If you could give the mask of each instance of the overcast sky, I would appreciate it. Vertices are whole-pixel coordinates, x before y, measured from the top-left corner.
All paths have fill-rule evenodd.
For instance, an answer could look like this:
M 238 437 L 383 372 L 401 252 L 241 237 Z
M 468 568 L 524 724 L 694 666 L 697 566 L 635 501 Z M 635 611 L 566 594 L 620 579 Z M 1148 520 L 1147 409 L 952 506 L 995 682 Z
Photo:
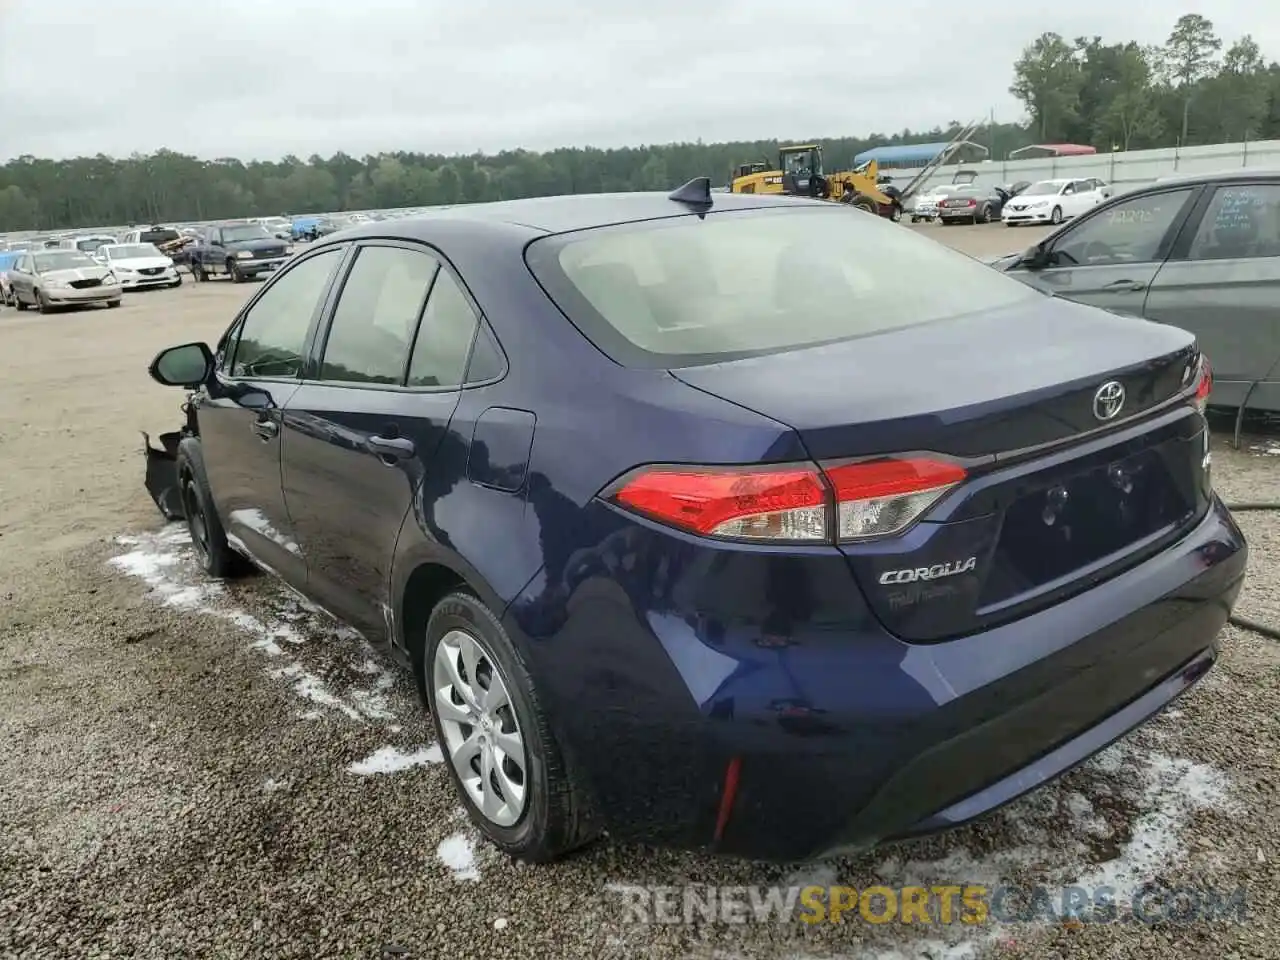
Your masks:
M 923 127 L 995 113 L 998 120 L 1016 120 L 1023 111 L 1008 93 L 1012 63 L 1026 43 L 1043 31 L 1162 42 L 1180 12 L 1209 15 L 1227 41 L 1252 32 L 1268 59 L 1280 59 L 1280 4 L 1243 0 L 1174 4 L 1081 0 L 1043 5 L 992 0 L 901 0 L 790 5 L 779 0 L 308 0 L 216 0 L 191 4 L 164 0 L 0 0 L 0 160 L 27 153 L 47 157 L 172 149 L 207 157 L 269 158 L 405 150 L 446 153 L 582 145 L 617 146 L 659 142 L 855 135 Z

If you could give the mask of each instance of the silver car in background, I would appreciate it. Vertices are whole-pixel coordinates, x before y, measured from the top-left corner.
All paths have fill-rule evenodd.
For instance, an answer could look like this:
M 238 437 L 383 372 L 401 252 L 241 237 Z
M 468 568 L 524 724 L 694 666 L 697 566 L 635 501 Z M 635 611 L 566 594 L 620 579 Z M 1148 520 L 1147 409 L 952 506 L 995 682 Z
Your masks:
M 100 264 L 89 255 L 77 250 L 43 250 L 23 253 L 8 273 L 16 308 L 20 311 L 34 305 L 42 314 L 61 307 L 105 304 L 112 308 L 120 306 L 123 292 L 121 284 L 109 268 Z
M 1227 172 L 1179 176 L 1131 190 L 1095 206 L 1022 253 L 999 258 L 992 265 L 1023 282 L 1057 296 L 1184 329 L 1195 335 L 1213 368 L 1211 406 L 1280 414 L 1280 172 L 1246 168 Z

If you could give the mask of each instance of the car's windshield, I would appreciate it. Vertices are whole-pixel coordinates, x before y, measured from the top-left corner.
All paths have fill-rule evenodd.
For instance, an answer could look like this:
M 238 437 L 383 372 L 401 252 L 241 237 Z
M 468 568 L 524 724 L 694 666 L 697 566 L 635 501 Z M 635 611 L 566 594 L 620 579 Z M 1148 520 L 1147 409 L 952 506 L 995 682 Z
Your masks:
M 1051 181 L 1044 181 L 1033 184 L 1022 192 L 1024 196 L 1047 195 L 1056 195 L 1061 191 L 1063 184 L 1059 182 Z
M 88 255 L 80 251 L 51 251 L 38 254 L 33 258 L 36 272 L 40 273 L 68 269 L 96 266 L 96 262 Z
M 1040 295 L 971 258 L 878 218 L 849 216 L 846 210 L 805 209 L 728 213 L 627 225 L 544 239 L 529 247 L 529 265 L 568 315 L 602 350 L 624 364 L 651 368 L 677 366 L 780 351 L 905 327 L 979 310 L 989 310 Z M 926 285 L 911 280 L 922 275 L 931 278 Z
M 180 234 L 175 230 L 165 229 L 164 230 L 142 231 L 139 236 L 139 241 L 145 243 L 163 243 L 180 238 Z
M 270 233 L 260 224 L 242 224 L 222 227 L 223 243 L 248 241 L 262 239 L 271 239 Z
M 107 255 L 112 259 L 120 260 L 129 259 L 159 257 L 164 255 L 152 244 L 143 244 L 114 245 L 106 248 Z

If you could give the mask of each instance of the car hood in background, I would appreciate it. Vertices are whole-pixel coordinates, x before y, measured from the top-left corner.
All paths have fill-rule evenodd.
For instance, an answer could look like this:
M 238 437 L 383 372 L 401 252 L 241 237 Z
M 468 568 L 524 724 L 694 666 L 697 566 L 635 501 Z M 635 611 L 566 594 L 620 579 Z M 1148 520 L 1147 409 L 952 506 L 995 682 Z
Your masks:
M 159 257 L 144 257 L 112 260 L 111 265 L 121 269 L 134 270 L 153 268 L 167 268 L 173 266 L 173 262 L 169 257 L 161 256 Z
M 43 279 L 70 282 L 79 280 L 94 279 L 101 280 L 108 274 L 108 269 L 101 266 L 84 266 L 86 267 L 47 271 L 40 274 Z

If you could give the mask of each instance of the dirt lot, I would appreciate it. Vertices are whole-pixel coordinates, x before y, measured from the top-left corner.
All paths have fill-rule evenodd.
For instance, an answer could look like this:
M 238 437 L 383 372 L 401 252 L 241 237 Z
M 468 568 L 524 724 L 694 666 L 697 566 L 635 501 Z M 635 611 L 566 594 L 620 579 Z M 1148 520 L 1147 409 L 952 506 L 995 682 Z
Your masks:
M 417 957 L 858 957 L 954 960 L 985 954 L 1024 957 L 1280 957 L 1275 934 L 1280 831 L 1274 824 L 1280 715 L 1280 645 L 1230 629 L 1221 666 L 1176 708 L 1076 773 L 970 828 L 940 838 L 793 870 L 601 844 L 555 868 L 519 868 L 480 846 L 457 804 L 409 685 L 353 635 L 262 578 L 218 586 L 193 569 L 182 531 L 164 527 L 141 486 L 141 431 L 173 428 L 181 396 L 148 380 L 145 365 L 159 348 L 192 339 L 215 340 L 253 287 L 214 283 L 128 296 L 123 308 L 44 317 L 0 311 L 0 957 L 378 957 L 392 944 Z M 629 923 L 619 888 L 637 884 L 1032 884 L 1133 889 L 1151 879 L 1179 887 L 1247 892 L 1246 922 L 964 925 L 746 923 Z M 1280 499 L 1280 443 L 1253 436 L 1239 453 L 1217 443 L 1215 480 L 1229 500 Z M 1253 543 L 1252 571 L 1240 612 L 1280 624 L 1280 522 L 1257 512 L 1240 518 Z M 1038 230 L 918 227 L 976 256 L 1009 252 L 1033 243 Z

